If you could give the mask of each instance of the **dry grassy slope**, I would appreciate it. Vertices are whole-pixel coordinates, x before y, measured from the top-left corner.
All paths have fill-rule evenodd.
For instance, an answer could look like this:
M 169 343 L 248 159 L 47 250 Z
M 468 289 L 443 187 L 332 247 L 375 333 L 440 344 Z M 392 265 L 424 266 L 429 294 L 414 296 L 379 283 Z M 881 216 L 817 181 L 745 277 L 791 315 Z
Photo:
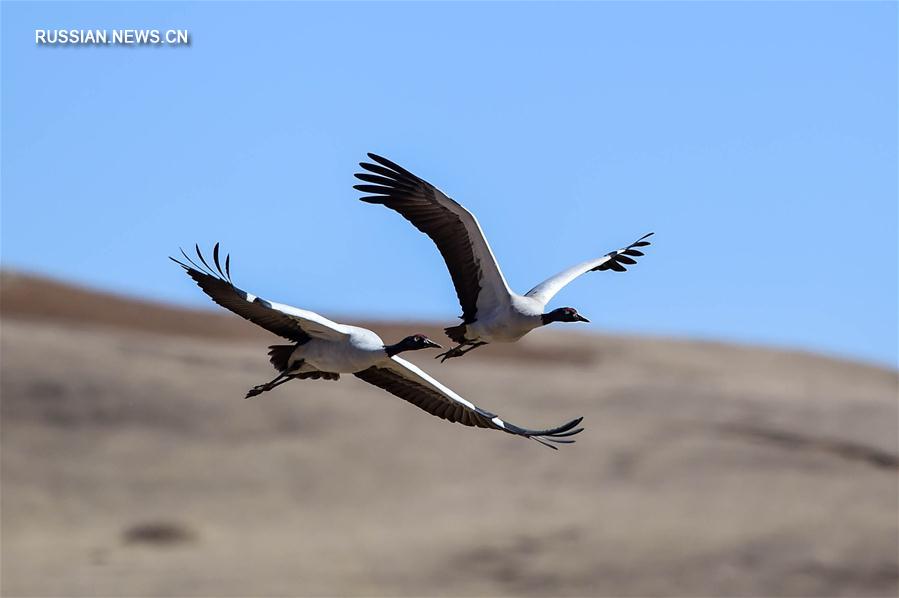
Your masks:
M 251 402 L 240 399 L 247 387 L 271 377 L 263 347 L 273 339 L 234 317 L 140 304 L 31 278 L 3 276 L 2 283 L 2 595 L 369 595 L 897 595 L 897 373 L 812 355 L 711 344 L 538 332 L 518 346 L 480 348 L 477 355 L 440 365 L 422 354 L 414 358 L 467 397 L 521 425 L 551 424 L 583 414 L 587 428 L 577 444 L 556 452 L 500 433 L 449 425 L 350 377 L 339 382 L 295 382 Z M 384 337 L 401 336 L 409 326 L 375 325 Z

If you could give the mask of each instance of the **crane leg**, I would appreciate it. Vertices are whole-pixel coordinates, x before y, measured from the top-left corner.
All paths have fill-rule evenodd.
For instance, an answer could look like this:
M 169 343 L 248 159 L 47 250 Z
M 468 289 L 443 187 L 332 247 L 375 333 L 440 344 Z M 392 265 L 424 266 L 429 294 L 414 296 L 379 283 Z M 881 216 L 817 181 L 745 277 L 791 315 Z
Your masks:
M 486 342 L 475 342 L 471 343 L 463 343 L 443 353 L 436 356 L 435 358 L 441 358 L 441 363 L 449 359 L 462 356 L 474 349 L 487 344 Z
M 279 374 L 278 376 L 268 383 L 252 387 L 246 394 L 245 398 L 250 398 L 258 395 L 264 392 L 269 391 L 278 386 L 292 379 L 293 376 L 285 374 Z

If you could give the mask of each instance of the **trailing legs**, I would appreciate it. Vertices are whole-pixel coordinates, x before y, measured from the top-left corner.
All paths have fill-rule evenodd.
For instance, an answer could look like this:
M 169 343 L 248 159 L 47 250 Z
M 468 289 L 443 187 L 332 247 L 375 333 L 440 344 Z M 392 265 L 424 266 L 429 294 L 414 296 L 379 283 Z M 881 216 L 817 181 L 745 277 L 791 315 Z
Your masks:
M 449 359 L 456 357 L 460 357 L 481 346 L 488 344 L 487 342 L 476 341 L 470 342 L 462 343 L 445 352 L 438 355 L 434 358 L 441 358 L 441 363 L 442 363 Z M 469 347 L 467 349 L 463 350 L 465 347 Z
M 297 377 L 296 372 L 303 366 L 303 361 L 300 360 L 289 370 L 281 372 L 273 379 L 269 382 L 264 384 L 255 386 L 248 391 L 245 398 L 250 398 L 258 395 L 264 392 L 269 391 L 276 387 Z

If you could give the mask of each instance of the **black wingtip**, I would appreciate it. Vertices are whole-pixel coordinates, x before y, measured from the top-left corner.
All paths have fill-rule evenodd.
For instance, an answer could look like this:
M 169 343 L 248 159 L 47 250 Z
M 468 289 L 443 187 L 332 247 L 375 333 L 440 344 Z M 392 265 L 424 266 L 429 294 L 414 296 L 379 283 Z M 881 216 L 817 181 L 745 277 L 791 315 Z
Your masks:
M 384 196 L 364 196 L 359 198 L 360 201 L 371 204 L 376 204 L 383 205 L 388 198 Z
M 171 256 L 168 256 L 168 260 L 169 259 L 177 264 L 181 267 L 186 270 L 190 270 L 190 267 L 179 260 Z
M 646 240 L 655 234 L 653 231 L 642 236 L 634 242 L 624 248 L 616 250 L 606 254 L 609 259 L 592 269 L 591 271 L 602 271 L 627 272 L 627 266 L 635 265 L 637 262 L 635 258 L 644 256 L 645 254 L 637 248 L 645 247 L 651 245 L 651 241 Z
M 578 434 L 586 428 L 581 427 L 570 431 L 559 433 L 552 435 L 555 437 L 564 437 L 573 436 Z
M 392 168 L 397 166 L 394 162 L 378 154 L 371 152 L 367 152 L 366 155 L 372 160 L 384 166 Z
M 380 194 L 387 195 L 392 191 L 388 188 L 381 185 L 361 184 L 357 184 L 353 186 L 354 189 L 364 193 Z
M 219 257 L 220 243 L 216 241 L 213 251 L 213 259 L 218 273 L 220 277 L 224 280 L 229 280 L 229 277 L 225 273 L 221 265 L 220 259 Z
M 217 242 L 214 246 L 213 251 L 213 262 L 216 268 L 212 268 L 206 260 L 201 251 L 198 244 L 195 244 L 196 257 L 200 261 L 196 261 L 187 254 L 183 248 L 179 247 L 179 251 L 186 261 L 186 263 L 176 258 L 169 256 L 169 258 L 183 268 L 197 281 L 196 275 L 209 276 L 225 281 L 233 286 L 230 271 L 230 254 L 226 254 L 225 258 L 224 269 L 221 263 L 221 252 L 220 243 Z
M 559 438 L 556 436 L 551 437 L 542 437 L 545 441 L 554 443 L 555 444 L 572 444 L 576 443 L 576 440 L 572 439 Z
M 655 234 L 654 231 L 646 234 L 641 237 L 636 241 L 626 248 L 629 249 L 636 247 L 643 247 L 647 246 L 651 244 L 651 242 L 646 240 L 647 239 Z
M 583 420 L 583 416 L 580 416 L 554 429 L 548 431 L 542 435 L 546 436 L 555 435 L 566 432 L 579 425 Z
M 553 448 L 558 448 L 546 443 L 573 444 L 575 441 L 568 438 L 578 434 L 585 429 L 576 427 L 583 421 L 583 416 L 574 419 L 558 427 L 544 430 L 526 430 L 520 428 L 507 429 L 507 431 L 528 437 L 537 441 L 544 445 Z M 508 428 L 513 427 L 506 422 Z
M 372 153 L 367 153 L 367 156 L 378 164 L 391 170 L 400 175 L 416 180 L 419 178 L 416 175 L 394 162 L 382 156 Z M 365 164 L 360 164 L 365 168 L 369 170 Z
M 192 259 L 188 255 L 183 248 L 179 247 L 179 250 L 183 256 L 191 266 L 188 269 L 188 271 L 195 270 L 199 272 L 203 272 L 203 269 Z
M 205 259 L 200 249 L 198 244 L 195 244 L 196 253 L 199 258 L 201 262 L 206 268 L 208 274 L 214 276 L 213 269 L 209 265 Z
M 558 450 L 558 447 L 554 446 L 553 445 L 548 443 L 539 437 L 536 436 L 532 436 L 531 439 L 534 440 L 540 444 L 544 446 L 554 450 Z

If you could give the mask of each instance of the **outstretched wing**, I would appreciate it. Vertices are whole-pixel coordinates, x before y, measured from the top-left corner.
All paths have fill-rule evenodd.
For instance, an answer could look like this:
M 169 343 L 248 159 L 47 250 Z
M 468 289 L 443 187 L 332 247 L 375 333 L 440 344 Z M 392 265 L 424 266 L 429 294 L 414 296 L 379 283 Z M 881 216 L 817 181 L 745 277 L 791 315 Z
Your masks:
M 181 253 L 188 263 L 169 257 L 175 262 L 185 269 L 203 291 L 217 304 L 275 334 L 298 343 L 305 343 L 313 337 L 336 340 L 342 338 L 349 333 L 346 327 L 313 312 L 278 303 L 271 302 L 246 292 L 233 285 L 230 274 L 230 255 L 226 256 L 223 270 L 219 257 L 219 243 L 213 249 L 213 261 L 215 269 L 209 266 L 197 245 L 196 250 L 199 263 L 190 258 L 182 249 Z
M 533 439 L 553 449 L 558 448 L 548 443 L 574 443 L 570 438 L 584 429 L 575 427 L 584 419 L 579 417 L 559 427 L 542 430 L 532 430 L 519 427 L 503 420 L 499 417 L 480 408 L 461 397 L 410 362 L 394 356 L 390 362 L 355 373 L 357 377 L 415 405 L 431 414 L 451 422 L 457 422 L 467 426 L 497 429 L 511 434 Z
M 529 291 L 526 296 L 539 300 L 544 306 L 565 286 L 576 278 L 590 271 L 597 271 L 612 270 L 618 272 L 626 272 L 626 266 L 636 264 L 636 258 L 645 255 L 639 248 L 651 245 L 646 239 L 655 233 L 648 233 L 627 247 L 611 252 L 602 257 L 587 261 L 565 270 L 544 281 Z
M 360 198 L 364 202 L 383 205 L 398 212 L 419 230 L 429 236 L 442 254 L 452 279 L 463 311 L 462 318 L 467 324 L 477 319 L 478 310 L 509 303 L 511 292 L 475 216 L 434 186 L 385 158 L 369 153 L 368 155 L 376 164 L 362 162 L 360 166 L 369 172 L 355 173 L 355 177 L 369 184 L 354 185 L 355 189 L 371 195 Z

